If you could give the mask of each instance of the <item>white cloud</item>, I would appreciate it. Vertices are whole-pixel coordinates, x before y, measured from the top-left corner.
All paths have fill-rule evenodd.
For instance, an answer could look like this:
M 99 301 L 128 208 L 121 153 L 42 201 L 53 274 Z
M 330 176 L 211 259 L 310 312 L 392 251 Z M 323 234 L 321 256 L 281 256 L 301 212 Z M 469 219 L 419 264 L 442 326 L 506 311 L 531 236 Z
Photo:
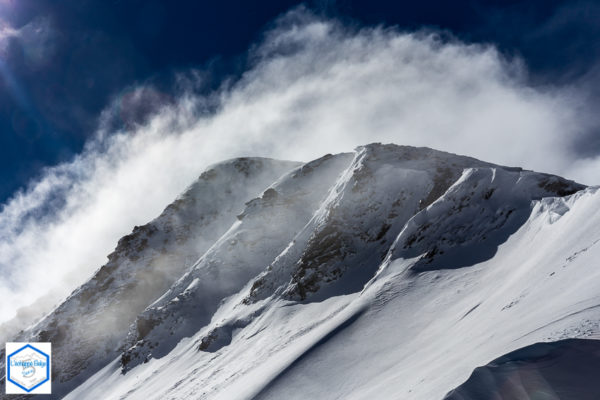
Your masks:
M 404 33 L 391 29 L 366 29 L 353 31 L 335 22 L 318 19 L 298 9 L 283 19 L 252 52 L 252 64 L 240 81 L 206 97 L 182 96 L 176 104 L 165 107 L 145 125 L 113 135 L 100 134 L 75 161 L 45 171 L 42 178 L 7 203 L 0 214 L 0 265 L 3 275 L 0 294 L 6 301 L 0 305 L 0 321 L 13 315 L 15 304 L 29 304 L 46 289 L 60 287 L 66 294 L 101 265 L 120 237 L 154 217 L 210 163 L 239 155 L 258 155 L 306 161 L 329 152 L 348 151 L 358 145 L 376 141 L 425 146 L 468 155 L 495 162 L 562 174 L 590 183 L 595 176 L 582 160 L 576 166 L 569 146 L 585 127 L 578 112 L 582 102 L 576 91 L 558 88 L 534 89 L 526 85 L 526 71 L 518 61 L 506 61 L 493 47 L 442 40 L 433 33 Z M 205 103 L 218 104 L 217 112 L 201 113 Z

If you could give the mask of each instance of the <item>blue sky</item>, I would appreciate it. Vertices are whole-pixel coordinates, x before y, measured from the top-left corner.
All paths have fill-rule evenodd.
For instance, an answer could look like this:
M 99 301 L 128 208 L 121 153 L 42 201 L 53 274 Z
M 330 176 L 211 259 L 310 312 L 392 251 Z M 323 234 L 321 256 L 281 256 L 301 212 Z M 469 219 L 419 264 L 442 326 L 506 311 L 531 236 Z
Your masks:
M 123 110 L 108 125 L 115 130 L 142 120 L 163 104 L 172 102 L 181 88 L 175 83 L 174 74 L 194 68 L 203 69 L 205 79 L 193 90 L 206 91 L 219 86 L 224 79 L 237 79 L 248 67 L 247 51 L 273 23 L 275 18 L 299 3 L 285 0 L 253 2 L 228 0 L 219 2 L 185 1 L 95 0 L 1 0 L 0 8 L 0 201 L 4 202 L 32 179 L 40 175 L 43 168 L 71 160 L 96 133 L 102 111 L 115 105 Z M 348 0 L 331 1 L 317 0 L 303 3 L 317 14 L 336 18 L 356 27 L 382 24 L 410 31 L 426 28 L 442 30 L 467 42 L 492 43 L 509 57 L 520 56 L 528 66 L 530 84 L 539 86 L 558 83 L 573 84 L 596 73 L 600 49 L 600 3 L 590 1 L 436 1 L 404 2 Z M 600 153 L 600 140 L 595 132 L 589 132 L 572 144 L 585 158 Z M 132 99 L 131 91 L 134 86 L 151 82 L 156 90 L 141 100 Z

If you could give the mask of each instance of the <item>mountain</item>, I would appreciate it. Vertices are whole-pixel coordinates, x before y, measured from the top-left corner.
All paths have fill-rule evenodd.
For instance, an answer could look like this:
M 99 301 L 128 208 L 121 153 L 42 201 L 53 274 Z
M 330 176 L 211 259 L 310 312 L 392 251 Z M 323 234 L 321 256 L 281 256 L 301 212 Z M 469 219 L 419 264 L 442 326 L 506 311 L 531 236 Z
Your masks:
M 600 274 L 596 268 L 600 245 L 600 191 L 556 176 L 502 166 L 426 148 L 371 143 L 350 153 L 328 155 L 305 164 L 255 158 L 231 160 L 211 167 L 156 219 L 120 240 L 106 265 L 49 315 L 20 334 L 18 340 L 50 340 L 53 344 L 53 398 L 128 399 L 282 399 L 328 398 L 436 399 L 468 393 L 469 377 L 475 368 L 525 346 L 571 338 L 597 338 L 600 333 Z M 491 382 L 487 394 L 497 389 Z

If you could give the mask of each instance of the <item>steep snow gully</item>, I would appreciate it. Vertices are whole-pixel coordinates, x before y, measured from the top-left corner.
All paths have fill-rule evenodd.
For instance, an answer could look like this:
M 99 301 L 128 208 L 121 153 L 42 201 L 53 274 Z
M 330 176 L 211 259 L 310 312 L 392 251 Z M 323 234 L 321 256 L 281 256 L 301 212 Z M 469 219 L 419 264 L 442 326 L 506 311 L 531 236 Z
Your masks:
M 105 265 L 50 314 L 18 335 L 18 341 L 52 341 L 53 356 L 53 398 L 86 399 L 455 399 L 600 399 L 600 389 L 591 370 L 598 371 L 600 326 L 600 269 L 596 267 L 600 254 L 600 191 L 559 177 L 495 164 L 430 149 L 370 143 L 351 153 L 328 155 L 305 164 L 260 158 L 234 159 L 209 167 L 189 189 L 164 210 L 158 218 L 121 239 Z

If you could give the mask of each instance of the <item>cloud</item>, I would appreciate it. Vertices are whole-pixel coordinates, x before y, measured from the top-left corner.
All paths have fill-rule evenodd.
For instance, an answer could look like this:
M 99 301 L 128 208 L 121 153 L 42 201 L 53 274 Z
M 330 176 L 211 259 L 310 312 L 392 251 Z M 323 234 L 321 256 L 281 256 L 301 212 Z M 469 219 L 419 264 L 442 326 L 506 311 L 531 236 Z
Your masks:
M 573 87 L 528 87 L 526 67 L 517 59 L 505 60 L 493 46 L 463 43 L 434 32 L 406 32 L 385 28 L 353 29 L 335 21 L 318 18 L 302 9 L 297 9 L 280 18 L 259 44 L 250 50 L 248 69 L 237 82 L 225 82 L 221 89 L 204 96 L 183 92 L 179 98 L 166 100 L 149 88 L 136 89 L 120 107 L 109 106 L 102 117 L 106 124 L 75 160 L 44 171 L 41 177 L 6 203 L 0 214 L 0 269 L 4 277 L 0 289 L 1 298 L 12 299 L 0 305 L 0 321 L 13 316 L 15 304 L 27 305 L 52 288 L 65 295 L 101 265 L 120 237 L 159 214 L 161 210 L 191 183 L 208 164 L 235 156 L 256 155 L 306 161 L 329 152 L 351 151 L 355 146 L 376 141 L 425 146 L 473 156 L 489 161 L 561 174 L 594 184 L 599 159 L 579 160 L 572 150 L 574 141 L 595 123 L 587 112 L 582 118 L 585 98 Z M 112 132 L 123 105 L 132 105 L 134 114 L 149 109 L 136 102 L 152 92 L 151 107 L 153 114 L 143 124 L 127 123 L 121 131 Z M 203 75 L 192 73 L 181 81 L 194 85 L 190 77 Z
M 18 36 L 19 32 L 19 31 L 15 29 L 11 26 L 3 21 L 0 21 L 0 44 L 4 44 L 6 40 L 12 37 Z
M 0 20 L 0 53 L 4 56 L 11 39 L 21 47 L 23 57 L 30 67 L 37 67 L 41 64 L 47 61 L 49 54 L 51 54 L 57 34 L 49 18 L 45 17 L 36 17 L 26 24 L 19 28 L 15 28 L 8 21 Z

